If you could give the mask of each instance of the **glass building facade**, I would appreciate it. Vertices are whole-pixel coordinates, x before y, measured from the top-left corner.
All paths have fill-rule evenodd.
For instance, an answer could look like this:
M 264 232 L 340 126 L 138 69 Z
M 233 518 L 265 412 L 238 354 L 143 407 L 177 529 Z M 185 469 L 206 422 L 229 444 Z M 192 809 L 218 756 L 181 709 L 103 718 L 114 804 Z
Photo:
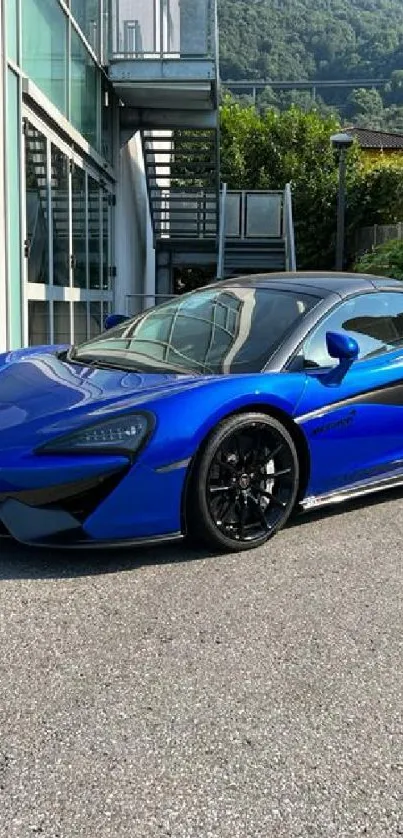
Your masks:
M 113 218 L 116 186 L 114 165 L 113 130 L 116 102 L 103 68 L 107 35 L 106 0 L 7 0 L 2 6 L 1 32 L 2 122 L 1 150 L 4 172 L 4 188 L 1 200 L 4 242 L 4 261 L 0 283 L 0 348 L 12 348 L 27 344 L 78 342 L 98 332 L 105 316 L 112 308 L 114 292 Z

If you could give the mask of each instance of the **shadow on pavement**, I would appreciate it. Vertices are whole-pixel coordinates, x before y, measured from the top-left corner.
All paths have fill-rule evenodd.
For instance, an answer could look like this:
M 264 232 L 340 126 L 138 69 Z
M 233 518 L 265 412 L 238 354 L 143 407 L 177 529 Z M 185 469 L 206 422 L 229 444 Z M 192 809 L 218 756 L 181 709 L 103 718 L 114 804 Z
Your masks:
M 35 579 L 53 579 L 74 578 L 123 572 L 138 569 L 148 564 L 159 565 L 178 563 L 187 563 L 212 557 L 217 554 L 202 548 L 194 548 L 185 541 L 154 547 L 125 547 L 112 549 L 70 550 L 41 549 L 25 547 L 7 539 L 0 539 L 0 580 Z M 402 489 L 373 495 L 369 497 L 307 513 L 293 515 L 288 524 L 286 529 L 309 525 L 312 522 L 349 514 L 354 511 L 386 503 L 403 498 Z

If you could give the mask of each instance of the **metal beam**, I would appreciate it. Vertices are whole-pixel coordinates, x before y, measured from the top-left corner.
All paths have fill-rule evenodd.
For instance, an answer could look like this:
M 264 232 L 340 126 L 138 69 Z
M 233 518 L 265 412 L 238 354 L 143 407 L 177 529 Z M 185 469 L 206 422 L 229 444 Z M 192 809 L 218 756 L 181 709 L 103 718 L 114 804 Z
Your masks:
M 162 129 L 173 130 L 182 128 L 207 129 L 216 129 L 218 122 L 218 113 L 215 111 L 164 110 L 154 109 L 146 109 L 127 107 L 120 108 L 120 120 L 121 130 L 125 131 L 129 130 L 133 133 L 139 129 L 150 130 L 154 130 Z
M 109 65 L 108 72 L 110 81 L 114 84 L 122 82 L 193 82 L 205 82 L 216 83 L 216 69 L 215 62 L 210 59 L 192 59 L 183 57 L 165 59 L 154 59 L 150 58 L 146 60 L 130 59 L 112 60 Z

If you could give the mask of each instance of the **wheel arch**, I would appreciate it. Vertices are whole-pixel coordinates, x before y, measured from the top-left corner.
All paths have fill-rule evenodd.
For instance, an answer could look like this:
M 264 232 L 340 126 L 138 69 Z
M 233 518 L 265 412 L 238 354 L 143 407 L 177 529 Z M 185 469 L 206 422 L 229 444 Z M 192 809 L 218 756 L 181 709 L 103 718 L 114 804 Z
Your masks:
M 307 440 L 300 428 L 286 412 L 276 407 L 265 403 L 253 402 L 238 409 L 231 411 L 221 418 L 218 424 L 212 427 L 201 442 L 188 467 L 181 500 L 181 519 L 183 532 L 187 533 L 187 501 L 192 478 L 199 460 L 212 433 L 224 422 L 234 416 L 253 412 L 264 413 L 282 423 L 292 438 L 296 448 L 300 470 L 300 479 L 296 505 L 301 501 L 305 494 L 309 481 L 311 460 Z

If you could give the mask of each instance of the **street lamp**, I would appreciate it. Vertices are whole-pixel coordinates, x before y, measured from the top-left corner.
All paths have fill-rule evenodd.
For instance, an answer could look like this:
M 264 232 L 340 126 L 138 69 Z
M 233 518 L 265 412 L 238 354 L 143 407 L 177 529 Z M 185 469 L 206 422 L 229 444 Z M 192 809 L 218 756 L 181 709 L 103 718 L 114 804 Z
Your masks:
M 346 176 L 346 151 L 350 148 L 354 141 L 353 137 L 347 133 L 341 132 L 331 136 L 330 140 L 333 147 L 338 154 L 339 158 L 339 176 L 338 195 L 337 218 L 336 262 L 336 271 L 342 271 L 344 266 L 344 250 L 345 228 L 345 198 Z

